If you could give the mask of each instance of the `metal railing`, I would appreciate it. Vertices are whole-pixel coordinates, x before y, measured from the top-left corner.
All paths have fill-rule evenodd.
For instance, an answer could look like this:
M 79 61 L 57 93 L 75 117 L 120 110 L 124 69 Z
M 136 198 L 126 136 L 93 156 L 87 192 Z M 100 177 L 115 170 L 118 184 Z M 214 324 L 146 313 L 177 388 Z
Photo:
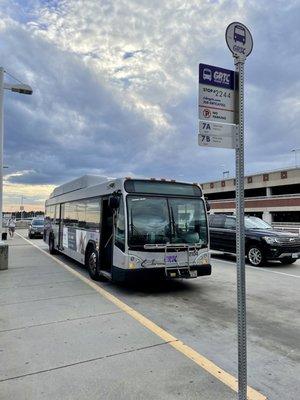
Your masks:
M 164 251 L 164 263 L 158 263 L 156 264 L 165 267 L 165 274 L 168 275 L 172 271 L 176 271 L 180 277 L 183 270 L 189 274 L 190 274 L 190 266 L 195 265 L 195 261 L 191 265 L 190 259 L 190 252 L 201 249 L 202 245 L 200 244 L 194 244 L 192 245 L 184 243 L 180 243 L 176 244 L 145 244 L 144 247 L 145 250 L 152 250 L 156 249 Z M 177 257 L 172 259 L 173 255 L 167 254 L 171 252 L 173 253 L 175 252 L 181 255 L 183 254 L 182 250 L 183 248 L 186 255 L 186 260 L 180 260 L 179 262 Z
M 245 197 L 245 201 L 254 200 L 265 200 L 285 198 L 300 198 L 300 194 L 285 194 L 283 195 L 274 195 L 266 196 L 268 195 L 262 196 L 256 196 L 250 197 L 252 196 Z M 211 203 L 227 202 L 231 202 L 235 201 L 235 197 L 231 198 L 221 199 L 208 199 L 208 202 Z

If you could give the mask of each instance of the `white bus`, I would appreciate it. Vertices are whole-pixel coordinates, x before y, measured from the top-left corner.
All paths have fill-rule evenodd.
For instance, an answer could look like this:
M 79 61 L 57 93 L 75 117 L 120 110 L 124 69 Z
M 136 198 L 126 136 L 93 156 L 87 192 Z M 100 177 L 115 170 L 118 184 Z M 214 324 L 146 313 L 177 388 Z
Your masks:
M 192 278 L 211 274 L 208 246 L 209 239 L 206 206 L 200 185 L 165 180 L 121 178 L 115 179 L 86 175 L 82 177 L 57 187 L 46 202 L 45 210 L 44 242 L 48 243 L 50 253 L 60 252 L 76 260 L 86 266 L 92 279 L 97 280 L 109 279 L 115 281 L 123 281 L 155 277 L 180 278 Z

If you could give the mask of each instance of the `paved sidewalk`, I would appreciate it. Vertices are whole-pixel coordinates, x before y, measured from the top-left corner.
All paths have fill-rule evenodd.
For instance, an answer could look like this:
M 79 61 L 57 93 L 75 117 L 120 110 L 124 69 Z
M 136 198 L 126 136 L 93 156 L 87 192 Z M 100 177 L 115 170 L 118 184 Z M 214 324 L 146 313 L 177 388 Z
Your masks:
M 9 269 L 0 273 L 0 400 L 16 400 L 115 399 L 189 399 L 218 400 L 235 399 L 237 394 L 191 361 L 97 292 L 23 239 L 17 236 L 13 240 L 9 240 Z

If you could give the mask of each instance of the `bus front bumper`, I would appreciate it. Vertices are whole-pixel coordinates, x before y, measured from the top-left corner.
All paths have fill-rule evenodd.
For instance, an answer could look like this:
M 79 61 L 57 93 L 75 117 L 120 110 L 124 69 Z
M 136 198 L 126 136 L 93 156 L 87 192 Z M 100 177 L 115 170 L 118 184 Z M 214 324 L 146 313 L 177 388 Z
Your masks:
M 194 265 L 190 267 L 190 273 L 188 268 L 182 268 L 179 270 L 172 268 L 173 269 L 158 268 L 126 269 L 122 269 L 114 266 L 112 270 L 112 277 L 113 281 L 120 282 L 127 282 L 155 280 L 170 279 L 174 279 L 179 278 L 188 279 L 207 275 L 211 275 L 211 264 L 205 264 L 201 265 Z

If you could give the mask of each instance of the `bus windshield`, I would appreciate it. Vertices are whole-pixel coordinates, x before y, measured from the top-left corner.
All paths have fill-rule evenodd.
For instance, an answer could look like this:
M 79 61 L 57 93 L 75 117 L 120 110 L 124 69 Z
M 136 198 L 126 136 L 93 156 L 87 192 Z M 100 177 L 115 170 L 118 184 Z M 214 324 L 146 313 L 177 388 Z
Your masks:
M 127 196 L 128 208 L 129 234 L 128 236 L 129 246 L 133 248 L 142 247 L 146 244 L 165 244 L 169 243 L 180 244 L 200 244 L 207 245 L 207 231 L 205 209 L 202 199 L 156 197 L 148 196 Z

